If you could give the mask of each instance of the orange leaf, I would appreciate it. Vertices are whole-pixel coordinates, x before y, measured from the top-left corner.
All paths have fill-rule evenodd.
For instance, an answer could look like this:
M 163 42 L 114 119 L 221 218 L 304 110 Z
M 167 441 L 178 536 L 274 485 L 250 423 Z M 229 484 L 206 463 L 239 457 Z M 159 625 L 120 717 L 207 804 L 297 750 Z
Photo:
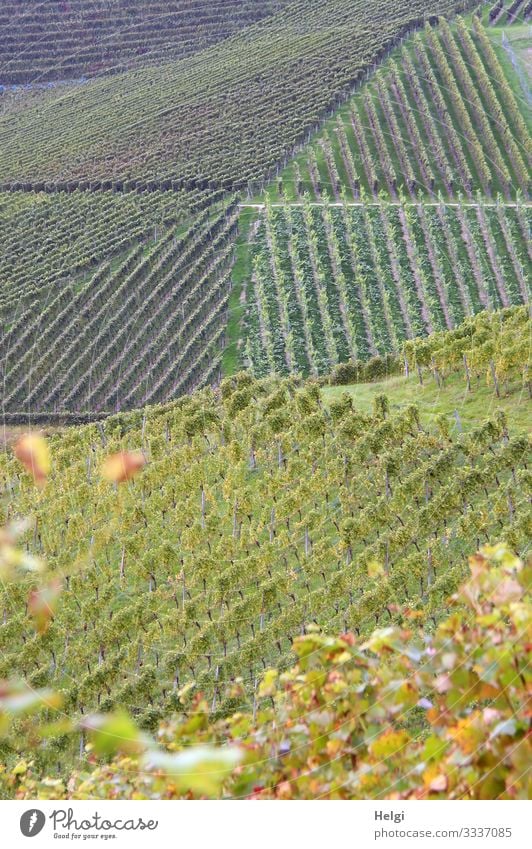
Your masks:
M 140 452 L 119 452 L 106 458 L 102 467 L 102 476 L 108 480 L 113 482 L 120 483 L 128 480 L 138 473 L 144 466 L 146 462 L 144 455 Z
M 54 613 L 57 606 L 57 602 L 62 590 L 62 584 L 60 578 L 54 578 L 49 584 L 30 592 L 28 600 L 28 611 L 34 621 L 37 631 L 41 634 L 47 630 Z
M 50 455 L 48 446 L 46 441 L 42 436 L 30 433 L 24 435 L 19 439 L 14 447 L 14 454 L 32 476 L 34 480 L 39 486 L 43 486 L 50 470 Z

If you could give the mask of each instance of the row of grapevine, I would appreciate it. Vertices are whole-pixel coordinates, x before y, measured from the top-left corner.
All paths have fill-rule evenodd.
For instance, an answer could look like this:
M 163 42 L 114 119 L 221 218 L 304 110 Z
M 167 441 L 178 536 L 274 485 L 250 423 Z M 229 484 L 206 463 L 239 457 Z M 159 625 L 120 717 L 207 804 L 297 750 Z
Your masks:
M 374 197 L 384 192 L 395 198 L 399 189 L 413 197 L 435 198 L 439 192 L 451 198 L 464 189 L 472 198 L 477 188 L 492 196 L 499 191 L 509 200 L 518 190 L 527 198 L 530 186 L 529 172 L 532 150 L 524 113 L 513 92 L 484 25 L 474 16 L 470 25 L 461 17 L 451 26 L 443 20 L 437 28 L 427 27 L 407 42 L 399 55 L 387 61 L 359 93 L 328 122 L 311 147 L 299 154 L 295 164 L 289 165 L 268 192 L 270 198 L 297 200 L 306 190 L 317 198 L 326 196 L 336 201 L 343 186 L 353 200 L 359 199 L 362 191 Z
M 202 213 L 181 237 L 173 227 L 145 250 L 140 246 L 128 251 L 118 266 L 108 262 L 81 285 L 59 290 L 41 309 L 21 315 L 2 339 L 3 404 L 6 411 L 59 412 L 63 410 L 100 413 L 139 406 L 149 401 L 162 401 L 216 378 L 221 356 L 238 215 L 234 201 L 218 214 Z
M 493 26 L 501 26 L 527 22 L 532 14 L 532 6 L 529 0 L 497 0 L 489 10 L 488 17 L 489 24 Z
M 453 331 L 434 334 L 426 339 L 410 340 L 404 343 L 402 351 L 406 369 L 417 368 L 421 382 L 423 369 L 430 369 L 441 382 L 449 373 L 463 370 L 467 389 L 471 392 L 471 377 L 473 373 L 486 373 L 494 387 L 496 396 L 500 397 L 500 384 L 519 375 L 522 382 L 527 388 L 529 397 L 532 397 L 532 384 L 529 373 L 530 357 L 532 342 L 530 335 L 530 319 L 528 306 L 508 308 L 494 313 L 485 311 L 473 318 L 466 321 Z
M 44 636 L 35 640 L 25 604 L 31 577 L 2 596 L 0 676 L 21 675 L 32 687 L 51 686 L 62 689 L 69 714 L 125 706 L 147 727 L 179 705 L 183 686 L 190 683 L 203 693 L 216 713 L 235 708 L 233 683 L 239 677 L 252 704 L 256 681 L 266 666 L 284 667 L 291 662 L 291 640 L 314 622 L 330 631 L 370 632 L 376 623 L 401 623 L 403 605 L 423 610 L 427 621 L 437 620 L 463 576 L 463 554 L 497 533 L 521 551 L 529 535 L 529 442 L 513 432 L 501 414 L 465 434 L 451 434 L 448 422 L 426 431 L 413 405 L 391 414 L 381 396 L 372 416 L 356 411 L 348 395 L 324 407 L 317 384 L 302 384 L 290 377 L 255 380 L 245 373 L 223 381 L 219 394 L 207 389 L 167 406 L 111 417 L 102 423 L 68 431 L 51 439 L 53 470 L 38 499 L 10 453 L 0 454 L 0 484 L 6 494 L 4 519 L 35 512 L 35 523 L 26 538 L 64 584 L 61 602 Z M 136 448 L 148 459 L 145 471 L 118 492 L 100 479 L 101 459 L 111 452 Z M 490 324 L 478 316 L 478 335 L 490 344 Z M 510 354 L 516 336 L 507 332 L 501 350 Z M 520 319 L 516 326 L 525 336 L 530 327 Z M 517 374 L 524 361 L 514 359 Z
M 218 196 L 208 191 L 167 193 L 157 192 L 143 194 L 102 192 L 87 193 L 77 191 L 71 194 L 0 194 L 0 227 L 3 236 L 0 246 L 0 315 L 4 323 L 9 324 L 33 303 L 36 310 L 43 310 L 45 303 L 66 285 L 76 285 L 103 261 L 110 261 L 123 255 L 136 244 L 157 241 L 170 226 L 182 225 L 190 217 L 219 200 Z
M 382 202 L 378 204 L 313 204 L 306 196 L 301 204 L 267 204 L 258 215 L 256 235 L 250 247 L 254 269 L 246 290 L 246 309 L 242 326 L 242 365 L 250 366 L 258 377 L 270 373 L 326 374 L 338 363 L 399 350 L 404 339 L 455 327 L 467 317 L 487 308 L 492 310 L 529 301 L 527 274 L 531 262 L 526 247 L 530 225 L 529 208 L 479 204 L 433 205 Z

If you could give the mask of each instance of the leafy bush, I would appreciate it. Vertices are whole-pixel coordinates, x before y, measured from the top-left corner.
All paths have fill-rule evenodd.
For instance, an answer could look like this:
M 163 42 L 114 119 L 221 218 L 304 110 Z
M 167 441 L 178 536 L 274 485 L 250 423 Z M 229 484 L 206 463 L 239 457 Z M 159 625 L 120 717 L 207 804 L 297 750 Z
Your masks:
M 139 770 L 139 756 L 131 746 L 106 764 L 92 751 L 86 766 L 72 774 L 68 784 L 41 778 L 27 761 L 2 776 L 3 787 L 18 798 L 174 798 L 218 794 L 219 784 L 192 783 L 184 794 L 180 771 L 190 745 L 238 744 L 218 752 L 210 747 L 201 768 L 223 776 L 236 752 L 246 751 L 244 760 L 224 783 L 221 796 L 263 799 L 374 798 L 527 799 L 532 789 L 526 775 L 531 756 L 527 696 L 532 680 L 528 668 L 530 622 L 530 570 L 504 544 L 486 547 L 470 559 L 470 577 L 453 598 L 455 609 L 433 634 L 415 631 L 416 611 L 410 611 L 412 629 L 383 628 L 375 631 L 367 641 L 359 642 L 351 633 L 336 638 L 312 631 L 294 640 L 298 664 L 285 674 L 268 669 L 258 690 L 255 715 L 238 713 L 210 725 L 208 703 L 198 694 L 183 715 L 162 724 L 157 738 L 169 751 L 156 756 L 149 772 Z M 180 692 L 180 702 L 186 706 L 193 686 Z M 192 763 L 201 757 L 201 749 L 192 752 Z M 235 695 L 241 684 L 235 680 Z

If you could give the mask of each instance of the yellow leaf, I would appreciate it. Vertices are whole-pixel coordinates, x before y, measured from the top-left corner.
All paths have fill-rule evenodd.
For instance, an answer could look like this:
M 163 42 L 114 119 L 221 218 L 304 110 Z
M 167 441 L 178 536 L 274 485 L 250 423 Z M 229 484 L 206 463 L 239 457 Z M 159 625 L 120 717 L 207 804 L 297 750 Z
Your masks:
M 376 578 L 381 576 L 385 574 L 384 567 L 380 562 L 376 561 L 371 561 L 368 565 L 368 576 L 371 578 Z
M 23 760 L 19 762 L 18 762 L 14 768 L 13 767 L 12 773 L 15 775 L 21 775 L 27 772 L 28 767 L 27 763 Z

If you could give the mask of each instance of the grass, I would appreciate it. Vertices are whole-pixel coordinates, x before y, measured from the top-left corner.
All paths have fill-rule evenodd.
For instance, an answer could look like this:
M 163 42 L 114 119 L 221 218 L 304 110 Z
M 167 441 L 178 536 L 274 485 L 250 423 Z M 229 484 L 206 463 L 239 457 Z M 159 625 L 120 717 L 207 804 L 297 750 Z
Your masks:
M 527 103 L 520 79 L 506 51 L 502 45 L 502 32 L 500 28 L 487 28 L 487 33 L 490 37 L 495 51 L 509 84 L 512 89 L 521 112 L 529 129 L 532 130 L 532 119 L 531 110 L 527 107 Z M 504 28 L 504 32 L 520 63 L 523 75 L 527 79 L 529 87 L 532 83 L 532 74 L 530 70 L 530 25 L 514 25 Z
M 472 392 L 467 392 L 463 374 L 455 373 L 446 378 L 441 389 L 429 374 L 424 375 L 424 385 L 420 385 L 417 376 L 395 376 L 377 382 L 344 386 L 325 387 L 322 391 L 325 402 L 329 403 L 347 393 L 352 396 L 358 409 L 364 412 L 371 412 L 375 397 L 380 394 L 388 395 L 390 410 L 394 412 L 415 402 L 420 408 L 421 420 L 424 425 L 432 425 L 441 414 L 446 415 L 454 432 L 461 426 L 464 431 L 470 430 L 480 422 L 494 415 L 497 410 L 503 410 L 507 416 L 510 432 L 529 432 L 532 418 L 532 403 L 529 398 L 527 388 L 517 379 L 511 382 L 507 390 L 501 386 L 501 399 L 497 398 L 491 386 L 487 384 L 484 376 L 472 381 Z M 455 413 L 459 414 L 459 425 Z
M 242 287 L 251 277 L 251 255 L 248 243 L 250 229 L 257 214 L 256 210 L 248 208 L 242 210 L 239 219 L 239 234 L 236 246 L 236 259 L 232 274 L 233 286 L 228 305 L 229 317 L 226 330 L 227 338 L 227 343 L 222 360 L 222 371 L 224 376 L 232 374 L 239 370 L 240 361 L 238 345 L 241 338 L 240 324 L 245 308 L 245 303 L 241 302 Z

